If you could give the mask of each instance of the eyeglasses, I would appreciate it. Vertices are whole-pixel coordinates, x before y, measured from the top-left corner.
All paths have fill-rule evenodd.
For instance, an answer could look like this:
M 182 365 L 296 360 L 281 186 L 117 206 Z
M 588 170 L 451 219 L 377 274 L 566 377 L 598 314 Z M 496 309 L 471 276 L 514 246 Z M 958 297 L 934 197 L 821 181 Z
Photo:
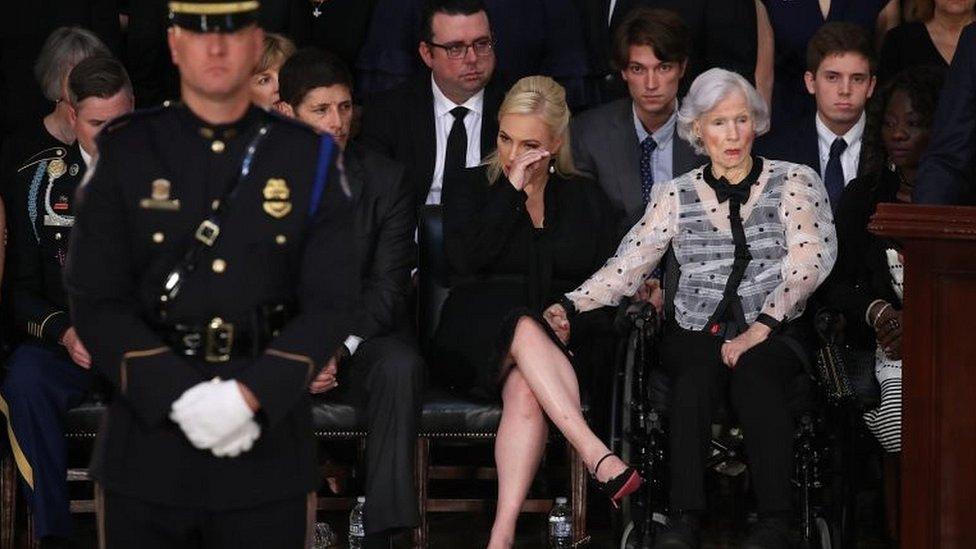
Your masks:
M 493 54 L 494 40 L 487 38 L 478 40 L 472 43 L 463 43 L 439 44 L 431 42 L 426 42 L 430 46 L 440 48 L 444 50 L 448 58 L 453 59 L 460 59 L 466 56 L 469 47 L 471 48 L 478 57 L 485 57 Z

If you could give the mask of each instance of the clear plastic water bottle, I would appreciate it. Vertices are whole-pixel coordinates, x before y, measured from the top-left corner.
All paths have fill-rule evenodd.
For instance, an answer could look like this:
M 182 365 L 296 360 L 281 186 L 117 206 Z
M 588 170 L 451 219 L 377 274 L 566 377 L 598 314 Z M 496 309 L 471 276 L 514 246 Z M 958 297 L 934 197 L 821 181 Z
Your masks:
M 566 497 L 557 497 L 548 517 L 549 531 L 549 548 L 569 548 L 572 546 L 573 536 L 572 519 L 571 512 L 568 506 Z
M 364 510 L 366 498 L 360 495 L 357 499 L 357 503 L 351 511 L 349 521 L 349 528 L 348 545 L 349 549 L 361 549 L 364 544 L 365 533 L 364 522 Z
M 314 532 L 313 549 L 326 549 L 334 547 L 338 544 L 338 540 L 336 534 L 327 522 L 316 522 Z

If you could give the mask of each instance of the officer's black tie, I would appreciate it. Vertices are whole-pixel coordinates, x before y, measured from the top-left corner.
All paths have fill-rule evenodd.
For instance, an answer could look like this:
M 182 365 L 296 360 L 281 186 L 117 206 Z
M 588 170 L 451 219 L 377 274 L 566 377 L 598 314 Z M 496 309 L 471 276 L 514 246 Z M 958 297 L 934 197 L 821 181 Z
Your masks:
M 455 117 L 448 137 L 446 149 L 444 169 L 442 183 L 442 188 L 446 187 L 448 181 L 456 177 L 457 172 L 465 167 L 466 163 L 467 149 L 467 135 L 464 120 L 467 114 L 470 112 L 468 108 L 461 106 L 457 106 L 449 112 Z

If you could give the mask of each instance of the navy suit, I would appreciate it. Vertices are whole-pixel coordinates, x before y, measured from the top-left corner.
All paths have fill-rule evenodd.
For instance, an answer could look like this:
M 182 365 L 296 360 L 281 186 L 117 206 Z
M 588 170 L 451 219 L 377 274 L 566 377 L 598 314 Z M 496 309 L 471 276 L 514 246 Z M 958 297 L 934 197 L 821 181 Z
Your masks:
M 976 111 L 976 24 L 971 24 L 963 30 L 942 92 L 932 125 L 932 134 L 928 151 L 923 158 L 916 179 L 913 201 L 917 203 L 976 205 Z
M 823 173 L 820 161 L 820 156 L 815 114 L 806 117 L 788 127 L 782 125 L 778 131 L 772 132 L 757 139 L 754 146 L 756 154 L 771 159 L 787 161 L 808 166 L 818 174 Z

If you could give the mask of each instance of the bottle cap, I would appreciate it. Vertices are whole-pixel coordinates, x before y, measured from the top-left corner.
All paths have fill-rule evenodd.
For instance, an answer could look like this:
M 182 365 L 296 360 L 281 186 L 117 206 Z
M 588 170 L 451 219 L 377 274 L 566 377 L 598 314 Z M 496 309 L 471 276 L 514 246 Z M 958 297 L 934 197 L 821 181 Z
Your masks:
M 360 503 L 365 503 L 366 499 L 365 496 L 358 496 L 357 498 L 357 502 Z M 563 499 L 565 499 L 564 497 Z
M 568 501 L 569 500 L 565 497 L 559 497 L 555 498 L 555 504 L 558 505 L 566 505 Z

